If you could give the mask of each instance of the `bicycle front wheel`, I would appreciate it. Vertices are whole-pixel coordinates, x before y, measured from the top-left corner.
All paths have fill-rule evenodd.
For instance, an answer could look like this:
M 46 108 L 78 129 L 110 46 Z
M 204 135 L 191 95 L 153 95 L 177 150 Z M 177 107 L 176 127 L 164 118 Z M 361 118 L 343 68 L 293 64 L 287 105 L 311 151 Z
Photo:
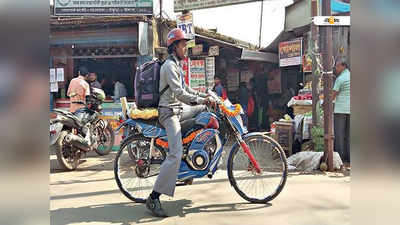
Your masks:
M 247 136 L 244 140 L 248 146 L 251 152 L 261 168 L 261 173 L 257 173 L 253 165 L 246 154 L 238 144 L 231 150 L 228 160 L 228 176 L 231 184 L 239 195 L 246 200 L 253 203 L 266 203 L 274 199 L 282 190 L 286 182 L 287 176 L 287 164 L 285 154 L 281 146 L 274 140 L 270 136 L 260 135 Z

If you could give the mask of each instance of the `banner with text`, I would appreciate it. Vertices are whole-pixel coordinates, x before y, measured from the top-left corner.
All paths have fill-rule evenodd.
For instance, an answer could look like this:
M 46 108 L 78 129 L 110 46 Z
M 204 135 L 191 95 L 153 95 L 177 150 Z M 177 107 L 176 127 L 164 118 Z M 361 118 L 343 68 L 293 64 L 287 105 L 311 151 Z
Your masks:
M 54 14 L 57 15 L 139 15 L 153 15 L 153 0 L 54 0 Z
M 280 67 L 284 67 L 289 66 L 298 65 L 302 64 L 302 39 L 300 38 L 301 39 L 296 39 L 292 41 L 284 42 L 280 42 L 279 45 L 279 63 Z
M 193 21 L 193 14 L 191 13 L 186 14 L 178 15 L 176 21 L 177 19 L 177 27 L 181 29 L 186 34 L 188 38 L 193 39 L 189 41 L 187 43 L 187 47 L 190 48 L 191 48 L 195 46 L 195 39 L 194 41 L 195 35 L 195 31 Z
M 213 57 L 207 57 L 206 59 L 205 57 L 206 63 L 206 79 L 207 87 L 211 89 L 212 89 L 214 85 L 215 67 L 215 58 Z
M 205 74 L 206 73 L 205 68 L 205 61 L 203 60 L 190 60 L 190 87 L 195 90 L 203 92 L 207 91 L 206 90 L 205 79 L 206 79 Z

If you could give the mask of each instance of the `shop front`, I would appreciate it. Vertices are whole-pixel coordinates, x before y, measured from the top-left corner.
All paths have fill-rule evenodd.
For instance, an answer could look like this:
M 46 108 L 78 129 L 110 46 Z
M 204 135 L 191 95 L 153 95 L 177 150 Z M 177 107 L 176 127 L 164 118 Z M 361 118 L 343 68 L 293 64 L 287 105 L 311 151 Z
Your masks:
M 133 76 L 139 56 L 137 47 L 138 37 L 138 29 L 137 22 L 133 23 L 104 23 L 103 21 L 82 25 L 69 25 L 59 24 L 55 21 L 51 27 L 50 40 L 50 68 L 64 68 L 64 81 L 58 83 L 58 90 L 54 90 L 53 95 L 57 102 L 65 102 L 66 97 L 66 93 L 70 80 L 76 76 L 79 67 L 86 66 L 90 72 L 96 73 L 97 78 L 106 94 L 107 98 L 106 102 L 112 102 L 113 90 L 113 81 L 118 80 L 126 86 L 128 99 L 133 99 Z
M 124 85 L 127 91 L 127 98 L 129 102 L 133 102 L 134 98 L 134 91 L 133 87 L 135 74 L 137 65 L 146 57 L 139 54 L 138 43 L 139 31 L 138 24 L 145 18 L 141 17 L 133 17 L 128 19 L 118 18 L 109 19 L 105 17 L 97 18 L 65 18 L 60 20 L 55 18 L 50 19 L 50 56 L 49 67 L 55 71 L 63 73 L 63 78 L 51 83 L 53 88 L 50 91 L 50 95 L 53 102 L 53 107 L 69 110 L 69 100 L 67 92 L 70 81 L 77 76 L 79 68 L 82 66 L 88 67 L 89 72 L 97 74 L 97 80 L 100 84 L 106 95 L 106 99 L 103 104 L 102 117 L 110 123 L 114 129 L 119 125 L 119 116 L 122 112 L 120 103 L 114 101 L 114 84 L 117 80 Z M 122 135 L 117 135 L 114 148 L 116 149 Z

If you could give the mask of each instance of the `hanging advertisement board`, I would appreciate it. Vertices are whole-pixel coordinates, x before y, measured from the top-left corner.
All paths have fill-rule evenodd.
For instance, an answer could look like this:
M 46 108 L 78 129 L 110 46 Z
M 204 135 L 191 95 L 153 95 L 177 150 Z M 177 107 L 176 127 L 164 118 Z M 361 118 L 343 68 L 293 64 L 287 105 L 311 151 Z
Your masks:
M 205 59 L 206 63 L 206 82 L 207 88 L 208 88 L 212 89 L 214 85 L 215 67 L 215 58 L 213 57 L 208 57 Z
M 301 39 L 297 39 L 290 41 L 284 42 L 280 42 L 279 45 L 279 63 L 280 67 L 284 67 L 288 66 L 299 65 L 302 63 L 302 39 L 300 38 Z
M 177 22 L 177 28 L 179 28 L 185 33 L 188 38 L 193 39 L 187 42 L 187 47 L 189 48 L 193 48 L 195 45 L 195 39 L 194 41 L 195 35 L 195 31 L 193 21 L 193 15 L 192 13 L 188 13 L 186 14 L 178 15 L 176 20 Z
M 201 92 L 205 92 L 206 91 L 206 87 L 205 82 L 206 78 L 205 73 L 206 73 L 205 68 L 205 60 L 190 60 L 190 87 L 193 89 Z
M 186 85 L 189 85 L 189 63 L 190 59 L 187 57 L 185 57 L 182 61 L 181 59 L 181 63 L 184 74 L 184 81 Z

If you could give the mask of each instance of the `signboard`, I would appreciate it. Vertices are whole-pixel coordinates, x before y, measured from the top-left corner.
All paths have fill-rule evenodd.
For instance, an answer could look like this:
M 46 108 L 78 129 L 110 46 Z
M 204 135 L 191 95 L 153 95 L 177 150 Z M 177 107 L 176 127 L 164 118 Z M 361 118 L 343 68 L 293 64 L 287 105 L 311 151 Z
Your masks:
M 269 79 L 267 84 L 268 88 L 268 93 L 271 94 L 279 94 L 282 92 L 281 83 L 281 71 L 278 69 L 274 70 L 269 73 Z
M 207 87 L 211 89 L 214 85 L 215 67 L 215 58 L 213 57 L 208 57 L 205 59 L 206 63 L 206 81 Z
M 194 55 L 198 55 L 202 54 L 203 50 L 203 45 L 199 44 L 200 45 L 195 45 L 192 49 L 192 54 Z
M 195 31 L 193 21 L 193 14 L 191 13 L 187 13 L 189 14 L 185 14 L 179 15 L 177 17 L 177 27 L 181 29 L 187 36 L 188 38 L 192 39 L 194 39 L 187 42 L 187 47 L 190 48 L 194 47 L 195 45 L 195 39 L 194 41 L 195 35 Z
M 133 15 L 153 15 L 153 0 L 54 0 L 54 14 L 57 15 Z
M 312 72 L 312 59 L 310 55 L 304 55 L 303 58 L 303 72 Z
M 50 82 L 50 92 L 58 92 L 58 83 L 56 82 Z
M 350 16 L 317 16 L 312 18 L 313 22 L 313 23 L 318 26 L 350 26 Z
M 64 80 L 64 68 L 57 68 L 56 71 L 57 82 L 63 82 Z
M 186 10 L 200 9 L 218 7 L 243 3 L 253 2 L 256 1 L 261 1 L 259 0 L 217 0 L 219 1 L 213 0 L 174 0 L 174 11 L 176 12 L 180 12 Z
M 209 49 L 208 55 L 211 56 L 219 56 L 219 46 L 211 46 Z
M 56 82 L 56 69 L 54 68 L 50 68 L 50 80 L 51 84 L 52 82 Z
M 190 59 L 187 57 L 186 57 L 182 60 L 181 61 L 182 69 L 184 73 L 184 80 L 186 85 L 189 85 L 189 63 Z
M 190 60 L 190 87 L 195 90 L 202 92 L 204 92 L 206 91 L 205 80 L 205 61 L 203 60 Z
M 299 65 L 302 63 L 302 39 L 300 38 L 301 39 L 296 39 L 292 41 L 284 42 L 280 42 L 279 45 L 279 63 L 280 67 L 284 67 L 288 66 Z

